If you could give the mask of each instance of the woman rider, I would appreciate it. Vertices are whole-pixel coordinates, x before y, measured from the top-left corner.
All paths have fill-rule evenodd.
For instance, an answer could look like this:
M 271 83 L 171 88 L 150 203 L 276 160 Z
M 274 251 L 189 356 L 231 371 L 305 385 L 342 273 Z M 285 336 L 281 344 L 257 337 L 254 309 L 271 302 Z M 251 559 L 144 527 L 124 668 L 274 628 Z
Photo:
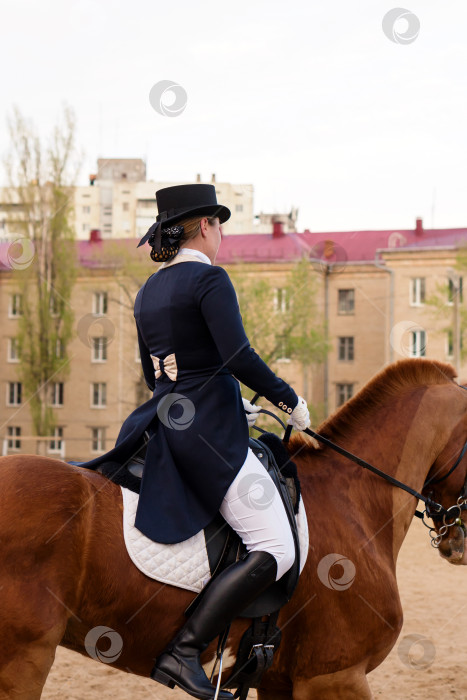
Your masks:
M 247 555 L 213 578 L 188 621 L 157 660 L 151 674 L 153 679 L 171 687 L 176 685 L 196 698 L 212 698 L 215 692 L 201 665 L 200 654 L 216 636 L 262 592 L 289 570 L 295 559 L 294 544 L 283 503 L 267 472 L 249 447 L 249 432 L 239 382 L 246 385 L 288 414 L 288 422 L 301 431 L 310 425 L 307 404 L 289 385 L 273 373 L 251 347 L 244 330 L 235 291 L 226 270 L 214 264 L 221 240 L 221 226 L 230 216 L 230 210 L 218 204 L 214 185 L 194 184 L 164 188 L 156 192 L 158 215 L 156 221 L 138 245 L 149 242 L 152 260 L 163 263 L 138 292 L 134 308 L 143 372 L 154 397 L 134 411 L 123 424 L 114 451 L 98 459 L 128 459 L 147 428 L 149 438 L 135 526 L 156 542 L 173 543 L 188 539 L 210 523 L 219 511 L 246 545 Z M 258 492 L 271 494 L 265 507 L 264 494 L 258 507 Z M 221 691 L 220 700 L 232 698 L 230 693 Z M 272 488 L 264 488 L 268 479 Z

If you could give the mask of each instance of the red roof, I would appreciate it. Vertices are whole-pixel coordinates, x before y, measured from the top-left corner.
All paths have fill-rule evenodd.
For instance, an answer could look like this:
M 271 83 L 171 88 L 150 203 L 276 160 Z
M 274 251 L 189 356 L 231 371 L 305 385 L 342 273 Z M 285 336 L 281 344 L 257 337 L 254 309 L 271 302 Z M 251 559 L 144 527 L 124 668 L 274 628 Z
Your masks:
M 289 233 L 274 239 L 271 234 L 228 235 L 223 238 L 216 261 L 220 264 L 226 264 L 241 260 L 252 262 L 265 262 L 293 260 L 306 253 L 310 258 L 316 258 L 333 262 L 341 262 L 374 261 L 377 250 L 384 249 L 459 245 L 463 242 L 467 243 L 467 227 L 457 229 L 440 229 L 426 230 L 420 235 L 413 230 L 391 230 Z
M 233 234 L 224 236 L 215 262 L 222 265 L 243 261 L 260 263 L 298 260 L 302 255 L 332 263 L 374 261 L 377 250 L 401 248 L 449 247 L 467 244 L 467 227 L 454 229 L 426 229 L 421 233 L 417 233 L 415 229 L 403 230 L 388 230 L 286 233 L 279 236 L 268 234 Z M 137 249 L 138 239 L 127 238 L 123 239 L 107 239 L 100 241 L 76 241 L 80 264 L 89 268 L 108 267 L 107 261 L 112 255 L 112 248 L 143 258 L 148 255 L 148 246 Z M 0 269 L 11 269 L 13 263 L 9 257 L 10 242 L 0 242 Z

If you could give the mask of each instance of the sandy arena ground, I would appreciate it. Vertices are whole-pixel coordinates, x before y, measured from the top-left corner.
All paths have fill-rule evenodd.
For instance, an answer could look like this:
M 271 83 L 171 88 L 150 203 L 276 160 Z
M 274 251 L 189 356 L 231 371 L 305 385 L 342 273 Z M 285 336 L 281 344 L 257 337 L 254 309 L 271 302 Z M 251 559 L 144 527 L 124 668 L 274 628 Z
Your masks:
M 420 522 L 414 521 L 402 548 L 398 564 L 398 575 L 405 620 L 403 630 L 395 647 L 384 663 L 368 677 L 375 698 L 387 700 L 412 700 L 467 699 L 467 673 L 461 669 L 467 668 L 467 650 L 462 631 L 467 622 L 467 567 L 455 567 L 444 562 L 430 545 L 427 531 Z M 180 691 L 166 689 L 150 680 L 128 675 L 59 647 L 56 659 L 42 696 L 43 700 L 147 700 L 151 698 L 162 700 L 180 700 L 190 697 Z M 251 699 L 257 695 L 252 691 Z

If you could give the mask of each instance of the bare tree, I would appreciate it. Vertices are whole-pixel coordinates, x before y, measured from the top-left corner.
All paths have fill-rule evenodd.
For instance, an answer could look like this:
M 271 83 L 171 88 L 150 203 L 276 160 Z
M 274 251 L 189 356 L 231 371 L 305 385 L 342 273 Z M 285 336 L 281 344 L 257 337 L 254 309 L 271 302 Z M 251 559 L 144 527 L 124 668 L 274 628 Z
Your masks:
M 98 259 L 100 264 L 114 271 L 113 281 L 117 284 L 121 294 L 109 297 L 109 301 L 122 306 L 129 315 L 133 316 L 134 303 L 137 292 L 151 274 L 155 272 L 159 266 L 152 261 L 146 251 L 144 257 L 136 251 L 136 241 L 131 241 L 131 246 L 129 250 L 116 243 L 108 241 L 104 250 L 98 250 Z M 133 408 L 147 401 L 150 395 L 141 366 L 134 387 L 134 396 L 125 398 L 125 402 Z M 136 341 L 136 325 L 134 331 L 134 337 Z
M 39 436 L 50 435 L 55 426 L 55 416 L 51 403 L 51 382 L 63 382 L 69 371 L 68 345 L 73 333 L 73 312 L 71 306 L 71 295 L 77 267 L 72 221 L 73 211 L 73 189 L 80 166 L 81 154 L 77 154 L 75 146 L 75 119 L 73 110 L 65 105 L 63 109 L 63 123 L 55 125 L 48 139 L 42 141 L 31 121 L 25 119 L 18 108 L 14 107 L 8 121 L 10 149 L 4 161 L 9 186 L 7 190 L 10 202 L 14 203 L 12 225 L 17 235 L 11 246 L 11 265 L 16 287 L 22 298 L 22 314 L 19 319 L 17 339 L 20 357 L 18 376 L 24 387 L 25 398 L 29 401 L 34 431 Z M 13 253 L 14 245 L 19 253 Z

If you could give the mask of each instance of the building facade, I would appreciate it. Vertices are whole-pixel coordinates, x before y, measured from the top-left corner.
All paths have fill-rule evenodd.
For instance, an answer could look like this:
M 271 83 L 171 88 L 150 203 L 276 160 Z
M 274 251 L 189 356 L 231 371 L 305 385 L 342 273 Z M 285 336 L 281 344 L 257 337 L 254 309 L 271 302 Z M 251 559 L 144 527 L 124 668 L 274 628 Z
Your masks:
M 0 315 L 2 319 L 0 343 L 0 384 L 2 391 L 0 398 L 0 438 L 2 442 L 2 452 L 10 454 L 19 451 L 62 456 L 70 460 L 83 460 L 102 453 L 114 444 L 121 425 L 127 415 L 140 403 L 149 398 L 150 394 L 142 380 L 134 319 L 128 305 L 127 295 L 111 270 L 94 270 L 85 268 L 76 281 L 71 302 L 75 315 L 74 338 L 70 344 L 67 359 L 64 364 L 70 372 L 64 379 L 59 372 L 50 383 L 49 401 L 54 410 L 57 424 L 53 439 L 42 445 L 33 437 L 33 427 L 26 395 L 18 378 L 17 370 L 19 359 L 15 341 L 19 319 L 24 302 L 7 272 L 0 274 Z
M 86 240 L 91 230 L 99 229 L 104 239 L 141 238 L 154 222 L 157 214 L 155 191 L 165 187 L 189 183 L 183 182 L 147 181 L 144 161 L 137 159 L 99 159 L 96 174 L 90 175 L 90 184 L 86 186 L 77 186 L 75 190 L 74 205 L 76 238 Z M 218 182 L 214 173 L 209 182 L 215 186 L 218 200 L 232 211 L 232 218 L 222 226 L 225 235 L 251 233 L 254 224 L 253 205 L 253 184 L 235 184 Z M 201 183 L 201 177 L 198 173 L 194 181 Z
M 330 350 L 324 362 L 306 370 L 280 349 L 269 363 L 272 369 L 287 381 L 312 405 L 317 421 L 333 412 L 390 362 L 407 357 L 426 357 L 455 364 L 460 378 L 467 379 L 467 364 L 463 357 L 461 320 L 465 307 L 462 270 L 457 268 L 458 253 L 467 238 L 467 230 L 413 231 L 398 232 L 286 233 L 277 229 L 274 234 L 225 236 L 216 261 L 234 277 L 241 263 L 242 274 L 254 281 L 263 280 L 270 285 L 270 298 L 264 302 L 264 316 L 287 314 L 291 300 L 286 298 L 287 277 L 298 260 L 306 258 L 314 275 L 316 322 L 325 327 Z M 50 401 L 57 419 L 56 431 L 42 447 L 49 454 L 80 462 L 112 448 L 123 420 L 135 407 L 150 397 L 141 375 L 132 305 L 138 286 L 154 269 L 145 249 L 137 249 L 133 238 L 118 241 L 96 239 L 77 242 L 80 267 L 71 302 L 75 316 L 75 334 L 69 350 L 70 373 L 63 381 L 59 375 L 50 383 Z M 23 306 L 7 263 L 4 244 L 0 244 L 0 438 L 3 453 L 36 452 L 28 401 L 18 377 L 17 325 Z M 124 257 L 146 265 L 137 278 L 125 278 L 116 266 L 107 262 L 106 253 L 113 246 L 121 249 Z M 260 348 L 261 324 L 254 331 L 253 347 Z
M 77 240 L 88 240 L 91 230 L 100 230 L 103 239 L 141 238 L 154 222 L 157 214 L 155 192 L 161 188 L 188 183 L 184 182 L 146 181 L 146 166 L 142 159 L 98 159 L 96 173 L 89 175 L 89 185 L 72 187 L 72 217 Z M 254 229 L 255 220 L 253 210 L 254 187 L 250 184 L 235 184 L 216 181 L 216 175 L 212 174 L 209 183 L 215 186 L 218 200 L 232 211 L 231 219 L 223 225 L 223 234 L 250 234 Z M 0 239 L 12 238 L 19 233 L 17 221 L 21 214 L 21 206 L 14 188 L 4 187 L 0 189 Z M 203 182 L 199 173 L 194 180 L 199 183 Z

